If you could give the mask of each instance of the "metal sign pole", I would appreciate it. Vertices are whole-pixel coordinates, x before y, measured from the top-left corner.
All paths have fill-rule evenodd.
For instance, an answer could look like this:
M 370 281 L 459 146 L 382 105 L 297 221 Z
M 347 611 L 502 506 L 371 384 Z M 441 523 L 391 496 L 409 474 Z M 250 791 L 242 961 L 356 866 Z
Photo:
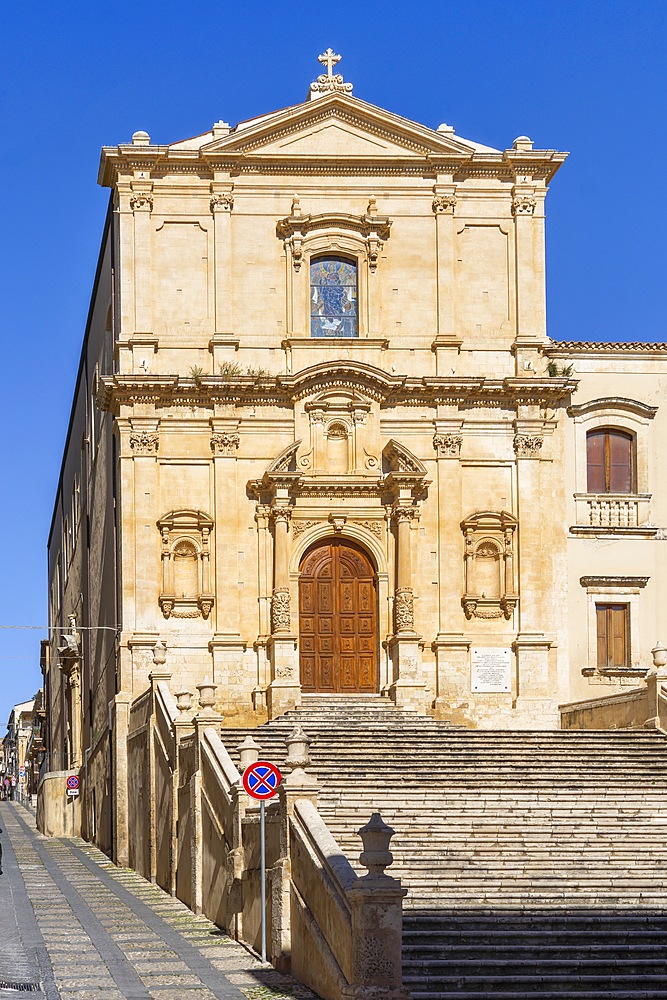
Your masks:
M 265 881 L 266 877 L 265 838 L 265 802 L 262 798 L 260 801 L 260 845 L 261 867 L 261 956 L 262 962 L 266 962 L 266 886 Z

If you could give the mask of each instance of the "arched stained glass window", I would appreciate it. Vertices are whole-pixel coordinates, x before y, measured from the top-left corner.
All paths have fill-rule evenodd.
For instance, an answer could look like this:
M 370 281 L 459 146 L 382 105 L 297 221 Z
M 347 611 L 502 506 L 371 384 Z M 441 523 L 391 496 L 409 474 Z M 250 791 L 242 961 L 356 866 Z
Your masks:
M 311 261 L 310 267 L 311 337 L 358 337 L 357 291 L 357 266 L 355 261 L 337 256 L 317 257 Z

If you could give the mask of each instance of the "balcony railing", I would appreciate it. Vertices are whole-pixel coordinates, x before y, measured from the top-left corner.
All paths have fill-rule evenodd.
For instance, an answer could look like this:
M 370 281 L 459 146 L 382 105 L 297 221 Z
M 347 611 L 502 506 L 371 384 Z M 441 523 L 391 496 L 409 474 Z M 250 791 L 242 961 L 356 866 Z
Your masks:
M 650 494 L 587 494 L 575 494 L 577 517 L 576 529 L 590 529 L 609 530 L 650 528 L 648 524 L 649 515 Z

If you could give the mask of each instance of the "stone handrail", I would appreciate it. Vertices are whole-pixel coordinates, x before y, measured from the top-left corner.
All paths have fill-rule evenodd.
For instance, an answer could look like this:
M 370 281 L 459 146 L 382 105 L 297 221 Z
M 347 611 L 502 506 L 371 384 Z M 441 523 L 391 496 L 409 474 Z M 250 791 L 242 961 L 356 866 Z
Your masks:
M 560 705 L 561 729 L 588 729 L 597 730 L 617 728 L 636 728 L 645 726 L 648 716 L 648 688 L 636 688 L 597 698 Z
M 346 985 L 353 981 L 352 955 L 352 916 L 345 892 L 358 882 L 358 878 L 312 802 L 303 799 L 296 802 L 290 825 L 290 849 L 293 896 L 296 911 L 292 921 L 292 973 L 325 997 L 340 996 Z
M 202 743 L 202 748 L 207 749 L 214 760 L 220 775 L 220 785 L 228 800 L 231 800 L 231 789 L 240 782 L 241 776 L 220 738 L 219 734 L 212 726 L 204 730 L 204 739 Z

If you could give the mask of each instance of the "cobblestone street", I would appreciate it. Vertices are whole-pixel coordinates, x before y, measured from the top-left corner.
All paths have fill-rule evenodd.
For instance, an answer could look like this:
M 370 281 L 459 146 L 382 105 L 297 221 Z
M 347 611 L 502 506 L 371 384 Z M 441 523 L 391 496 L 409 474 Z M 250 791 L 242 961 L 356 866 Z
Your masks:
M 4 873 L 0 881 L 0 999 L 24 992 L 53 999 L 73 1000 L 134 998 L 249 1000 L 315 1000 L 314 993 L 262 963 L 205 918 L 195 916 L 184 905 L 130 870 L 116 868 L 103 853 L 79 839 L 48 839 L 35 832 L 33 813 L 15 803 L 0 803 Z

